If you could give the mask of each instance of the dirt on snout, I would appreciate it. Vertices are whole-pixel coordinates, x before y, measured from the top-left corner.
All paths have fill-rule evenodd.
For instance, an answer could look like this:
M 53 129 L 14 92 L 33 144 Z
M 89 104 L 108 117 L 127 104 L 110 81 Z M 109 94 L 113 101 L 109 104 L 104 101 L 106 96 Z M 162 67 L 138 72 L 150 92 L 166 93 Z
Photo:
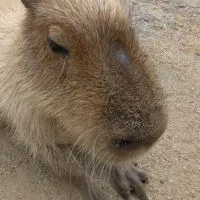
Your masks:
M 137 0 L 126 0 L 133 14 L 133 24 L 144 48 L 158 70 L 162 84 L 166 92 L 166 100 L 168 105 L 169 117 L 169 123 L 167 131 L 161 139 L 151 151 L 143 157 L 139 163 L 142 169 L 148 172 L 150 176 L 150 183 L 146 188 L 151 200 L 200 200 L 200 0 Z M 23 148 L 16 148 L 10 140 L 11 133 L 3 129 L 0 132 L 0 200 L 66 200 L 66 184 L 64 180 L 60 180 L 52 175 L 46 168 L 38 167 L 24 151 Z M 3 9 L 3 0 L 0 0 L 0 10 Z

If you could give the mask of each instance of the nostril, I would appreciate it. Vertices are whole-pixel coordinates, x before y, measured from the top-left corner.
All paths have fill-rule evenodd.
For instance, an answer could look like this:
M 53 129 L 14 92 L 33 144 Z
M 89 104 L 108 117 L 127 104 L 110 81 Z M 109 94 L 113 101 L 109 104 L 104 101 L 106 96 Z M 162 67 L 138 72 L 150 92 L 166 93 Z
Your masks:
M 130 139 L 117 139 L 112 142 L 114 147 L 119 148 L 132 148 L 136 145 L 134 145 L 134 141 Z

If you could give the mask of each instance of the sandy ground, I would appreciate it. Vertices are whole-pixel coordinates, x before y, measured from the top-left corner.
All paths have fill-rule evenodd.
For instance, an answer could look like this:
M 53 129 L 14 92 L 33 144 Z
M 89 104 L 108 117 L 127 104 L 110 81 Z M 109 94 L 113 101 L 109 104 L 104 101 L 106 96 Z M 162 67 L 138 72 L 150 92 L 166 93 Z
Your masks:
M 135 25 L 137 33 L 140 38 L 145 50 L 152 59 L 158 70 L 163 86 L 166 91 L 166 100 L 168 104 L 169 116 L 169 124 L 168 129 L 162 138 L 152 151 L 141 159 L 140 166 L 150 174 L 150 183 L 146 188 L 152 200 L 196 200 L 200 199 L 200 0 L 176 0 L 172 1 L 168 0 L 127 0 L 133 8 L 134 18 L 133 22 Z M 16 148 L 10 140 L 8 132 L 2 129 L 0 133 L 0 200 L 66 200 L 66 184 L 62 181 L 52 175 L 47 169 L 38 167 L 24 152 L 22 148 Z M 2 1 L 0 0 L 0 7 Z

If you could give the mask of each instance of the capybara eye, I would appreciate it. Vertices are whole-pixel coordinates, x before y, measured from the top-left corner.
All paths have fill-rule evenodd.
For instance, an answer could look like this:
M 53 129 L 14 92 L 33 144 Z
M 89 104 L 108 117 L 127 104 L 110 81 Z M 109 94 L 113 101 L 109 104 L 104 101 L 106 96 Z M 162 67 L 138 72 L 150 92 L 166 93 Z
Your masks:
M 48 39 L 48 44 L 52 51 L 57 54 L 61 54 L 65 56 L 66 57 L 70 56 L 69 55 L 69 50 L 61 45 L 56 43 L 56 42 L 49 38 Z

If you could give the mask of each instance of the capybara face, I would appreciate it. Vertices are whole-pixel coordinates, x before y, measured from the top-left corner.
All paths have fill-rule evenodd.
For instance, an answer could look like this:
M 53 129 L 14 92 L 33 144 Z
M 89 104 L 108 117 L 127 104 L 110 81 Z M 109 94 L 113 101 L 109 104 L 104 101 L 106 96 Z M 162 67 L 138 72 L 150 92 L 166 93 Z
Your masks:
M 38 106 L 41 110 L 57 120 L 59 125 L 63 127 L 63 132 L 57 136 L 60 142 L 66 144 L 70 141 L 72 146 L 76 146 L 81 150 L 92 156 L 108 159 L 109 158 L 113 161 L 117 161 L 125 158 L 134 157 L 142 151 L 147 149 L 159 138 L 164 131 L 166 126 L 166 117 L 162 100 L 162 91 L 157 84 L 153 71 L 150 65 L 145 62 L 145 57 L 141 51 L 129 19 L 127 14 L 116 0 L 50 0 L 36 1 L 22 0 L 27 8 L 27 15 L 23 24 L 24 48 L 27 50 L 24 53 L 24 70 L 27 75 L 33 82 L 32 86 L 41 96 L 37 98 Z

